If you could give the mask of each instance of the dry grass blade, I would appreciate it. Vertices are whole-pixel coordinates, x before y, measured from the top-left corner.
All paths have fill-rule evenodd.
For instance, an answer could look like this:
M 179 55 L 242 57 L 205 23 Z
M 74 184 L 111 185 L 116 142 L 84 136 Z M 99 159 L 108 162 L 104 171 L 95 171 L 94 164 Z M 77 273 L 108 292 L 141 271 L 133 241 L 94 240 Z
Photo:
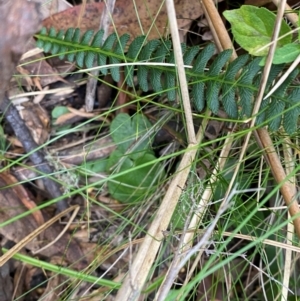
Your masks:
M 292 263 L 292 250 L 286 250 L 285 255 L 284 273 L 283 278 L 282 294 L 281 299 L 283 301 L 288 299 L 288 290 L 291 273 Z M 286 138 L 283 146 L 284 148 L 284 156 L 286 164 L 286 173 L 288 174 L 292 173 L 295 168 L 294 160 L 292 150 L 290 146 L 291 145 L 291 141 L 287 138 Z M 287 235 L 286 240 L 288 245 L 292 245 L 293 235 L 295 230 L 293 224 L 289 223 L 287 226 Z M 291 180 L 291 181 L 294 186 L 294 190 L 296 190 L 295 183 L 295 176 L 293 176 Z M 288 218 L 290 218 L 290 214 L 288 212 Z
M 180 91 L 182 99 L 184 110 L 186 120 L 186 124 L 188 135 L 188 140 L 190 144 L 196 143 L 196 139 L 192 115 L 191 106 L 185 71 L 184 67 L 183 56 L 181 48 L 180 40 L 177 22 L 175 9 L 174 5 L 173 0 L 166 0 L 167 11 L 170 23 L 170 28 L 174 49 L 175 58 L 177 66 L 180 87 Z

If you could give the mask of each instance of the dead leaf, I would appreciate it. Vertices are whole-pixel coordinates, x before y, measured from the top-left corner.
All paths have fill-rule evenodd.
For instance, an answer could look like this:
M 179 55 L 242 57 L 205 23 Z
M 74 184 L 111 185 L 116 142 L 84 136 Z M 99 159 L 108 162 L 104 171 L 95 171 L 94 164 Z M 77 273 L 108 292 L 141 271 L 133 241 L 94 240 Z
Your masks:
M 0 100 L 1 102 L 8 87 L 11 78 L 17 64 L 23 52 L 24 47 L 32 35 L 40 29 L 40 24 L 41 20 L 38 11 L 39 7 L 36 3 L 22 0 L 15 0 L 13 1 L 5 1 L 0 3 L 0 21 L 1 19 L 0 34 L 1 38 L 0 45 L 0 75 L 1 79 L 0 84 Z
M 66 289 L 61 284 L 66 281 L 66 277 L 62 276 L 64 275 L 57 274 L 49 279 L 47 282 L 47 286 L 41 297 L 40 296 L 39 300 L 48 301 L 55 301 L 60 299 L 60 297 L 59 297 L 64 289 Z
M 50 119 L 47 112 L 39 105 L 37 104 L 32 104 L 31 102 L 27 102 L 22 105 L 23 109 L 19 111 L 20 115 L 25 122 L 25 123 L 27 127 L 30 131 L 33 138 L 38 145 L 42 145 L 43 144 L 48 140 L 49 136 L 49 129 Z
M 59 74 L 58 76 L 58 71 L 45 60 L 43 53 L 39 53 L 20 61 L 21 67 L 32 79 L 33 76 L 33 80 L 39 76 L 39 82 L 42 87 L 46 86 L 52 83 L 59 81 L 63 81 L 63 79 Z M 30 39 L 30 42 L 24 51 L 28 51 L 35 48 L 35 43 L 34 39 Z M 22 81 L 23 77 L 15 79 L 18 84 L 24 85 L 24 81 Z M 41 90 L 40 87 L 37 88 Z M 34 86 L 34 84 L 31 85 Z
M 19 198 L 24 206 L 29 210 L 36 208 L 36 204 L 35 203 L 32 199 L 31 195 L 22 185 L 18 184 L 18 180 L 12 175 L 8 173 L 1 173 L 0 176 L 3 182 L 5 182 L 6 186 L 11 186 L 12 188 Z M 32 213 L 38 226 L 42 225 L 44 223 L 44 219 L 42 213 L 38 210 Z
M 110 28 L 110 33 L 114 32 L 114 25 L 117 32 L 120 35 L 127 33 L 134 37 L 144 34 L 148 34 L 148 39 L 154 39 L 164 37 L 168 32 L 168 21 L 165 4 L 161 8 L 161 1 L 147 1 L 147 5 L 144 0 L 135 0 L 136 9 L 132 0 L 116 1 L 113 17 L 114 24 Z M 43 26 L 49 28 L 53 27 L 57 30 L 61 29 L 65 30 L 71 27 L 78 27 L 77 23 L 80 16 L 81 7 L 80 5 L 51 16 L 43 21 Z M 183 28 L 188 24 L 204 13 L 203 12 L 200 2 L 180 0 L 176 0 L 174 4 L 176 8 L 178 24 L 179 28 Z M 91 3 L 87 4 L 79 27 L 83 32 L 90 29 L 97 31 L 99 30 L 100 19 L 104 5 L 103 1 L 100 3 Z M 136 14 L 136 10 L 138 14 L 138 18 Z M 142 28 L 138 25 L 141 24 Z
M 10 270 L 9 263 L 7 262 L 1 267 L 0 268 L 0 300 L 3 301 L 9 301 L 13 299 L 12 297 L 13 293 L 13 287 L 12 280 L 10 276 Z M 0 247 L 0 256 L 2 255 L 2 251 Z
M 84 255 L 77 241 L 66 232 L 57 242 L 39 253 L 40 254 L 49 258 L 53 257 L 55 255 L 63 255 L 69 264 L 72 264 L 72 268 L 76 268 L 81 269 L 85 267 L 87 263 L 84 257 Z M 6 181 L 3 181 L 3 175 L 0 179 L 0 223 L 7 221 L 29 210 L 24 206 L 15 189 L 8 187 Z M 36 221 L 30 214 L 20 219 L 15 220 L 14 222 L 0 228 L 0 233 L 6 238 L 17 243 L 33 232 L 38 226 Z M 43 232 L 43 240 L 40 238 L 35 238 L 26 245 L 26 248 L 32 251 L 36 251 L 47 244 L 53 241 L 61 232 L 64 227 L 58 224 L 54 224 Z M 49 217 L 46 212 L 43 212 L 44 219 L 49 221 Z

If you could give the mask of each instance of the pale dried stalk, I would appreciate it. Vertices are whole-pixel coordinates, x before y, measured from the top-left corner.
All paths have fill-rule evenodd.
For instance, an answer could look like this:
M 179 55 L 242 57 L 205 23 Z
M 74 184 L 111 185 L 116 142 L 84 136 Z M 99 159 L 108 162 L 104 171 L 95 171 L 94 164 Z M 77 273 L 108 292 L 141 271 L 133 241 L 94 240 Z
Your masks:
M 184 66 L 183 57 L 180 41 L 178 26 L 177 22 L 175 9 L 173 0 L 166 0 L 166 5 L 167 9 L 168 17 L 170 24 L 169 26 L 172 38 L 176 63 L 177 67 L 180 87 L 180 92 L 182 100 L 186 122 L 186 126 L 188 134 L 188 140 L 189 144 L 196 143 L 196 139 L 193 121 L 192 114 L 191 106 L 188 89 L 185 70 Z
M 294 10 L 286 3 L 285 4 L 285 8 L 284 6 L 285 11 L 289 11 L 288 12 L 286 15 L 287 19 L 296 27 L 298 27 L 298 17 L 297 13 L 292 13 L 290 12 Z M 273 3 L 278 7 L 281 3 L 282 0 L 272 0 Z
M 237 58 L 237 55 L 232 44 L 232 42 L 227 30 L 224 25 L 223 21 L 220 17 L 219 13 L 215 6 L 215 2 L 212 0 L 202 0 L 202 2 L 206 16 L 206 17 L 212 25 L 213 23 L 213 28 L 212 32 L 216 32 L 216 37 L 213 37 L 221 44 L 221 48 L 219 50 L 220 52 L 226 49 L 232 49 L 233 51 L 231 58 L 231 61 Z
M 281 301 L 288 300 L 288 296 L 289 290 L 288 291 L 290 276 L 291 276 L 292 262 L 292 250 L 286 250 L 285 255 L 285 259 L 283 279 L 282 283 L 283 283 L 282 287 L 281 296 Z M 285 161 L 285 165 L 286 173 L 289 174 L 293 172 L 295 168 L 295 163 L 292 150 L 291 147 L 291 142 L 289 138 L 285 138 L 285 140 L 283 144 L 283 148 Z M 294 231 L 295 231 L 294 227 L 292 223 L 288 223 L 287 228 L 286 242 L 288 245 L 292 245 Z M 293 175 L 290 179 L 291 183 L 294 187 L 294 191 L 296 194 L 295 179 L 295 175 Z M 290 218 L 290 214 L 288 212 L 288 219 Z
M 123 284 L 116 297 L 116 301 L 132 300 L 136 300 L 140 294 L 153 263 L 159 248 L 164 237 L 163 232 L 168 226 L 182 191 L 181 187 L 184 187 L 185 184 L 197 151 L 197 146 L 193 144 L 188 146 L 177 170 L 176 174 L 172 180 L 168 190 L 157 212 L 156 216 L 149 229 L 148 233 L 139 249 L 139 250 L 132 264 L 130 273 L 126 277 Z M 202 131 L 197 134 L 197 144 L 200 144 L 203 138 L 203 133 Z
M 211 25 L 214 26 L 210 29 L 218 35 L 214 38 L 219 41 L 221 46 L 220 51 L 222 51 L 229 48 L 235 50 L 232 44 L 226 28 L 225 27 L 217 10 L 216 10 L 214 2 L 211 0 L 203 0 L 203 8 L 207 13 L 206 17 Z M 225 164 L 231 148 L 233 139 L 230 133 L 224 142 L 224 146 L 221 152 L 220 157 L 210 179 L 210 183 L 214 183 L 216 180 L 216 176 L 217 172 L 221 170 Z M 212 192 L 210 188 L 207 188 L 204 192 L 198 207 L 200 211 L 197 211 L 197 214 L 194 215 L 189 226 L 189 229 L 195 229 L 199 223 L 201 218 L 203 217 L 207 207 L 207 203 L 210 201 Z M 192 233 L 187 232 L 182 245 L 180 247 L 186 250 L 191 246 L 192 242 Z M 233 59 L 237 57 L 237 56 L 234 50 L 232 58 Z
M 212 194 L 211 186 L 217 179 L 217 173 L 222 170 L 226 162 L 230 152 L 232 145 L 233 141 L 233 137 L 230 133 L 227 137 L 224 143 L 224 146 L 221 152 L 220 157 L 212 173 L 212 175 L 209 181 L 210 183 L 205 190 L 198 205 L 198 209 L 194 215 L 189 225 L 188 229 L 196 229 L 199 224 L 204 216 L 207 209 L 207 203 L 211 200 Z M 216 33 L 215 39 L 219 42 L 220 46 L 219 50 L 222 51 L 229 48 L 233 49 L 233 54 L 231 60 L 235 59 L 237 56 L 226 28 L 225 27 L 218 12 L 215 7 L 213 1 L 209 0 L 203 0 L 203 8 L 206 15 L 207 20 L 212 27 L 211 30 Z M 183 242 L 179 247 L 181 250 L 181 248 L 185 251 L 192 247 L 194 233 L 188 230 L 184 237 Z M 200 259 L 204 249 L 201 249 L 199 253 L 190 270 L 190 272 L 187 276 L 184 283 L 188 283 L 189 279 L 197 265 Z

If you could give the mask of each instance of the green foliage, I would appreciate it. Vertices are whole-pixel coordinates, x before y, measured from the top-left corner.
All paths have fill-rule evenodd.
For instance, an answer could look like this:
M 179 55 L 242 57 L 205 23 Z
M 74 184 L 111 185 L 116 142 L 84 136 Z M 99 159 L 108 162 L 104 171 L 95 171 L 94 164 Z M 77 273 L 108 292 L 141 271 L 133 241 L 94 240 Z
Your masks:
M 267 9 L 265 8 L 260 8 L 248 5 L 245 5 L 238 9 L 226 11 L 223 13 L 225 17 L 231 24 L 232 32 L 236 41 L 246 50 L 252 55 L 257 56 L 266 56 L 269 48 L 270 47 L 263 47 L 267 45 L 271 42 L 272 35 L 276 20 L 276 15 Z M 286 22 L 282 20 L 279 38 L 277 42 L 277 48 L 274 55 L 273 64 L 291 63 L 297 58 L 300 53 L 300 48 L 298 43 L 292 42 L 292 30 Z M 262 66 L 265 62 L 265 58 L 261 62 Z M 298 41 L 299 39 L 299 34 L 298 35 Z
M 61 116 L 70 112 L 66 106 L 56 106 L 53 110 L 51 114 L 53 119 L 56 119 Z
M 52 111 L 51 113 L 52 117 L 52 122 L 55 126 L 57 120 L 59 117 L 68 113 L 70 113 L 70 112 L 66 106 L 56 106 Z M 62 125 L 64 126 L 60 126 L 59 129 L 60 131 L 69 129 L 70 127 L 71 129 L 71 125 Z
M 105 75 L 110 72 L 115 82 L 120 80 L 120 71 L 118 63 L 131 63 L 135 65 L 126 65 L 124 70 L 126 82 L 129 86 L 133 86 L 133 75 L 136 74 L 138 83 L 143 91 L 147 92 L 149 88 L 149 81 L 153 89 L 158 95 L 166 92 L 169 100 L 173 101 L 176 97 L 178 87 L 176 69 L 171 66 L 161 65 L 157 63 L 168 63 L 174 64 L 175 60 L 170 41 L 157 40 L 147 41 L 145 36 L 136 37 L 128 46 L 128 34 L 119 37 L 115 34 L 111 35 L 103 42 L 103 30 L 95 33 L 88 31 L 81 37 L 78 29 L 69 29 L 65 33 L 61 31 L 57 33 L 51 28 L 48 33 L 44 27 L 40 34 L 36 35 L 38 46 L 44 48 L 45 52 L 50 52 L 62 58 L 66 56 L 68 60 L 77 63 L 80 68 L 84 66 L 91 68 L 95 59 L 100 67 L 100 72 Z M 189 48 L 182 44 L 184 63 L 188 65 L 192 65 L 192 69 L 186 68 L 186 76 L 190 86 L 191 98 L 196 110 L 200 112 L 206 107 L 216 114 L 221 106 L 232 119 L 250 118 L 253 106 L 253 100 L 257 92 L 257 88 L 259 84 L 261 67 L 259 65 L 260 59 L 249 60 L 249 56 L 245 55 L 229 63 L 229 59 L 231 55 L 231 50 L 226 50 L 214 56 L 215 47 L 212 43 L 201 50 L 197 47 Z M 286 88 L 279 96 L 275 94 L 263 104 L 273 108 L 272 114 L 278 117 L 272 124 L 272 130 L 278 130 L 282 123 L 282 119 L 287 120 L 287 111 L 282 111 L 289 106 L 286 100 L 288 93 Z M 290 135 L 297 126 L 299 111 L 296 111 L 288 126 L 284 123 L 285 129 Z M 259 124 L 267 121 L 272 122 L 270 115 L 260 114 Z M 213 58 L 213 63 L 208 67 L 208 62 Z M 151 65 L 141 65 L 141 63 L 156 63 Z M 284 66 L 278 64 L 278 68 L 282 71 Z M 268 31 L 270 31 L 270 25 L 267 25 Z M 269 86 L 265 93 L 268 93 Z
M 234 37 L 238 43 L 252 55 L 257 56 L 263 56 L 267 54 L 269 48 L 260 49 L 271 42 L 271 37 L 273 33 L 276 17 L 272 12 L 265 8 L 260 8 L 248 5 L 244 5 L 238 9 L 226 11 L 223 13 L 225 17 L 231 24 Z M 290 28 L 283 19 L 281 26 L 280 36 L 287 34 L 284 38 L 278 40 L 278 47 L 279 47 L 291 42 L 291 34 L 288 34 L 290 32 Z
M 111 196 L 125 203 L 133 203 L 142 200 L 156 190 L 160 179 L 164 175 L 160 165 L 156 162 L 157 160 L 151 150 L 152 137 L 147 137 L 151 124 L 144 115 L 137 114 L 131 118 L 128 114 L 119 114 L 113 121 L 110 127 L 110 131 L 112 138 L 118 147 L 110 156 L 106 167 L 108 172 L 114 174 L 120 174 L 108 181 L 108 186 Z

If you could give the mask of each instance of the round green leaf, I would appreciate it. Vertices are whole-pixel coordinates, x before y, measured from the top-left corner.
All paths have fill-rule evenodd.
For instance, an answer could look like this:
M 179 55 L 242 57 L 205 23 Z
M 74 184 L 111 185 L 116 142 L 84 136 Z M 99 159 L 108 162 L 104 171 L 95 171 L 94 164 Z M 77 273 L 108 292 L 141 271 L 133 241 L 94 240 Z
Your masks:
M 162 175 L 160 164 L 155 163 L 156 157 L 149 153 L 144 153 L 144 155 L 140 157 L 136 160 L 134 160 L 127 156 L 120 159 L 120 156 L 125 156 L 119 151 L 115 151 L 111 156 L 109 161 L 108 166 L 113 166 L 116 161 L 121 160 L 121 166 L 117 167 L 118 174 L 119 173 L 126 171 L 128 171 L 128 173 L 121 175 L 109 180 L 108 184 L 108 188 L 110 193 L 112 197 L 124 203 L 135 203 L 139 201 L 143 201 L 145 198 L 156 190 L 159 180 Z M 153 162 L 149 165 L 141 167 L 140 166 L 149 162 Z M 140 168 L 136 169 L 136 167 L 140 167 Z

